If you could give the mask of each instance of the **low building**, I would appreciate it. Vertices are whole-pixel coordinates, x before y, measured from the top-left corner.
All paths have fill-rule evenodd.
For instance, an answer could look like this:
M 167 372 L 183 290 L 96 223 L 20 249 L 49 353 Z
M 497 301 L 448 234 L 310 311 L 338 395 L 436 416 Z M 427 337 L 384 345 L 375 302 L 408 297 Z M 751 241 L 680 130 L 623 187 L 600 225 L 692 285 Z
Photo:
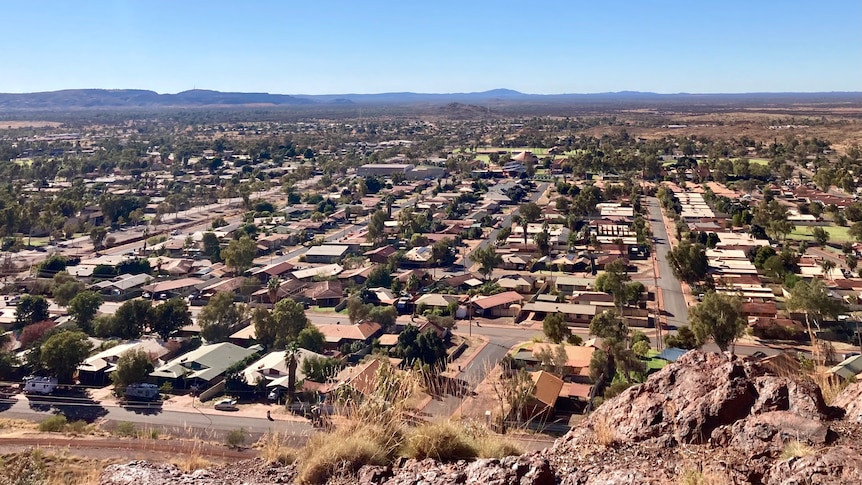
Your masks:
M 153 371 L 150 375 L 158 380 L 159 385 L 169 381 L 175 388 L 182 389 L 196 387 L 201 390 L 211 387 L 221 379 L 228 368 L 255 353 L 254 349 L 247 349 L 228 342 L 204 345 L 197 349 L 180 356 Z
M 314 263 L 331 264 L 339 261 L 344 258 L 348 251 L 348 246 L 340 245 L 322 245 L 318 246 L 311 246 L 305 254 L 305 260 L 309 263 Z
M 471 303 L 473 311 L 475 315 L 489 318 L 504 317 L 513 317 L 519 314 L 524 300 L 523 296 L 514 291 L 509 291 L 486 297 L 475 298 Z
M 352 344 L 358 342 L 365 344 L 370 344 L 373 338 L 377 336 L 382 332 L 382 328 L 380 324 L 375 322 L 364 322 L 356 325 L 345 324 L 343 325 L 337 324 L 333 325 L 329 324 L 324 325 L 320 324 L 314 324 L 325 336 L 327 350 L 336 351 L 346 344 Z
M 132 351 L 141 350 L 147 353 L 153 363 L 169 352 L 158 340 L 149 339 L 131 341 L 117 345 L 85 359 L 83 363 L 78 366 L 78 380 L 83 385 L 103 386 L 110 382 L 109 376 L 116 368 L 118 360 L 127 353 Z

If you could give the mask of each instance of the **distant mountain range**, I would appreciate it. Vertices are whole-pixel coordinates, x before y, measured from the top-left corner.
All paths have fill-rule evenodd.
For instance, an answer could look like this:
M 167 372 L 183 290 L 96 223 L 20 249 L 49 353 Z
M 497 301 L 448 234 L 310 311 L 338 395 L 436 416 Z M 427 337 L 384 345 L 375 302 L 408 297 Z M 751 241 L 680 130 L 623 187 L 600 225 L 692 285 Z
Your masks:
M 762 103 L 815 102 L 862 102 L 861 92 L 713 94 L 664 94 L 629 91 L 587 94 L 553 94 L 547 95 L 527 94 L 508 89 L 496 89 L 482 92 L 437 94 L 404 92 L 372 94 L 295 95 L 259 93 L 222 92 L 209 90 L 193 90 L 172 94 L 161 94 L 146 90 L 73 89 L 59 91 L 17 94 L 0 94 L 0 110 L 54 110 L 223 106 L 260 106 L 345 105 L 357 104 L 374 105 L 392 105 L 465 103 L 477 105 L 502 104 L 629 103 L 634 102 L 651 103 L 681 102 L 686 103 L 740 103 L 757 102 Z

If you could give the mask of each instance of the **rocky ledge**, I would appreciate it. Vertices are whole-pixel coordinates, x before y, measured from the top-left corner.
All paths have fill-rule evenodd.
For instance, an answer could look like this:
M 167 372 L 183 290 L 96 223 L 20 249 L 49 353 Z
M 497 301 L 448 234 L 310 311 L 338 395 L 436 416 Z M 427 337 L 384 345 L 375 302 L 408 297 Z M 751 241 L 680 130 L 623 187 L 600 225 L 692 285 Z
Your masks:
M 518 457 L 441 464 L 430 460 L 404 460 L 390 467 L 363 467 L 356 476 L 338 478 L 333 483 L 404 485 L 465 483 L 539 485 L 564 484 L 858 484 L 862 483 L 862 384 L 852 384 L 828 407 L 818 386 L 805 380 L 772 375 L 762 366 L 734 356 L 693 351 L 651 377 L 646 383 L 632 388 L 604 404 L 550 449 Z M 293 467 L 269 465 L 257 459 L 240 467 L 235 465 L 183 474 L 174 466 L 136 462 L 108 467 L 102 474 L 102 485 L 134 485 L 243 483 L 250 484 L 292 483 L 296 474 Z

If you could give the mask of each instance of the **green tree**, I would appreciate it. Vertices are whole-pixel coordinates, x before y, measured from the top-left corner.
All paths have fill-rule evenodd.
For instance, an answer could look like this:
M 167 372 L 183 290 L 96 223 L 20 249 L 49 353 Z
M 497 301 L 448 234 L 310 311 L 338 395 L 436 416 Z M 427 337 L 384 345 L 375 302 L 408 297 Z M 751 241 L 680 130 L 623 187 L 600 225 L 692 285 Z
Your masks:
M 102 227 L 94 227 L 90 232 L 90 239 L 93 245 L 95 250 L 99 250 L 103 248 L 103 245 L 108 233 L 106 228 Z
M 542 210 L 536 203 L 532 202 L 522 204 L 519 208 L 519 212 L 522 217 L 531 223 L 538 221 L 542 215 Z
M 628 335 L 628 327 L 617 314 L 617 312 L 607 310 L 595 315 L 591 321 L 590 326 L 590 332 L 591 334 L 604 339 L 611 339 L 622 343 Z
M 116 390 L 124 392 L 126 387 L 130 384 L 145 382 L 152 371 L 153 367 L 150 357 L 143 349 L 138 348 L 126 352 L 121 355 L 117 362 L 116 369 L 109 375 L 112 381 Z
M 272 316 L 275 322 L 277 330 L 277 336 L 274 344 L 276 348 L 283 348 L 290 342 L 295 341 L 302 330 L 309 326 L 310 322 L 306 316 L 304 306 L 290 298 L 286 298 L 279 301 L 273 309 Z
M 116 333 L 114 336 L 123 339 L 132 339 L 139 338 L 147 328 L 151 325 L 153 313 L 152 308 L 152 303 L 148 300 L 133 299 L 125 302 L 117 309 L 113 317 L 113 328 Z
M 316 326 L 308 326 L 299 332 L 296 342 L 299 347 L 316 353 L 321 353 L 324 351 L 325 343 L 325 336 Z
M 627 284 L 631 279 L 627 272 L 626 264 L 620 259 L 617 259 L 605 265 L 605 271 L 598 276 L 594 285 L 596 290 L 613 295 L 615 304 L 619 312 L 622 313 L 622 309 L 629 300 L 629 296 L 626 291 Z
M 809 282 L 803 280 L 795 284 L 786 303 L 787 309 L 792 312 L 800 312 L 805 314 L 808 331 L 813 334 L 811 327 L 812 321 L 819 331 L 822 321 L 827 317 L 836 318 L 846 310 L 840 302 L 829 296 L 829 291 L 821 280 L 813 280 Z
M 257 247 L 255 242 L 247 236 L 243 236 L 237 240 L 233 240 L 229 243 L 228 247 L 221 251 L 221 256 L 227 266 L 233 268 L 236 275 L 240 275 L 250 268 L 257 253 Z
M 543 320 L 543 333 L 553 344 L 558 344 L 568 339 L 571 334 L 571 330 L 566 323 L 565 316 L 560 313 L 548 313 Z
M 186 301 L 180 298 L 173 298 L 153 308 L 151 323 L 151 329 L 157 333 L 163 340 L 167 340 L 173 332 L 192 323 L 188 308 Z
M 857 241 L 862 241 L 862 222 L 856 222 L 850 226 L 847 233 Z
M 211 232 L 206 232 L 203 236 L 202 241 L 203 247 L 202 254 L 213 263 L 217 263 L 221 261 L 221 252 L 219 240 L 215 234 Z
M 61 306 L 67 306 L 74 296 L 85 290 L 85 285 L 82 283 L 77 281 L 67 273 L 61 272 L 54 276 L 51 292 L 55 302 Z
M 16 318 L 14 327 L 17 329 L 28 325 L 46 320 L 50 317 L 48 311 L 49 305 L 45 297 L 38 295 L 27 295 L 22 296 L 16 307 Z
M 75 296 L 69 303 L 68 308 L 69 314 L 73 317 L 80 328 L 89 334 L 92 329 L 92 322 L 104 301 L 102 297 L 98 293 L 91 291 L 83 291 Z
M 828 242 L 829 238 L 829 234 L 826 230 L 821 227 L 814 227 L 812 230 L 812 234 L 814 239 L 819 246 L 824 246 Z
M 412 366 L 416 364 L 421 364 L 423 368 L 434 373 L 438 372 L 442 367 L 445 362 L 446 354 L 446 347 L 445 343 L 434 331 L 429 329 L 424 332 L 420 333 L 418 328 L 412 325 L 408 325 L 399 335 L 396 347 L 396 353 L 403 358 L 408 365 Z
M 689 310 L 689 326 L 700 344 L 712 339 L 721 351 L 726 351 L 735 340 L 743 335 L 746 327 L 746 321 L 742 313 L 741 302 L 738 298 L 731 296 L 713 292 L 709 292 L 704 296 L 702 302 Z
M 665 337 L 665 343 L 667 347 L 671 347 L 683 349 L 693 349 L 701 347 L 697 337 L 689 326 L 680 326 L 677 330 L 677 334 L 670 334 Z
M 273 348 L 278 335 L 278 329 L 270 311 L 263 307 L 256 307 L 252 313 L 252 320 L 255 331 L 255 340 L 261 345 L 268 349 Z
M 373 243 L 377 243 L 385 237 L 385 223 L 388 219 L 386 212 L 382 210 L 378 210 L 370 218 L 367 228 L 368 229 L 367 236 L 368 240 Z
M 432 245 L 432 259 L 437 265 L 448 266 L 454 262 L 456 257 L 452 250 L 452 240 L 445 238 Z
M 687 240 L 683 240 L 667 254 L 667 259 L 676 278 L 689 283 L 693 283 L 702 279 L 706 276 L 708 268 L 708 262 L 704 245 L 697 243 L 693 244 Z
M 339 360 L 334 358 L 310 356 L 302 360 L 301 370 L 308 380 L 322 383 L 335 376 L 340 369 L 343 368 L 343 363 Z
M 498 253 L 493 245 L 488 244 L 474 250 L 469 257 L 470 261 L 480 265 L 479 273 L 483 275 L 485 280 L 488 280 L 496 267 L 502 263 L 502 256 Z
M 202 309 L 198 317 L 198 322 L 201 328 L 201 335 L 208 343 L 216 343 L 226 341 L 236 327 L 242 322 L 245 313 L 244 306 L 234 304 L 234 297 L 233 293 L 227 292 L 219 292 L 211 298 L 209 302 Z
M 58 381 L 62 383 L 72 383 L 77 368 L 90 353 L 91 346 L 87 335 L 82 332 L 74 331 L 62 331 L 51 336 L 42 344 L 39 350 L 39 362 L 48 372 L 57 377 Z

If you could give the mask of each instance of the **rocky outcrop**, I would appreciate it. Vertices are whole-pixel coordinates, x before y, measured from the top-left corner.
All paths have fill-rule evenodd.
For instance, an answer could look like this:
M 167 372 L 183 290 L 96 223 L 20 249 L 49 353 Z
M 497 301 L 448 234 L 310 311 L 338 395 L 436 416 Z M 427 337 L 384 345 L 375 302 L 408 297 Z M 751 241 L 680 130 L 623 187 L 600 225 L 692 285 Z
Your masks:
M 849 422 L 862 425 L 862 382 L 856 382 L 851 384 L 840 393 L 836 398 L 833 404 L 843 409 L 845 413 L 845 419 Z
M 549 450 L 519 457 L 442 464 L 431 461 L 404 460 L 390 467 L 365 467 L 342 483 L 401 485 L 464 483 L 537 485 L 566 484 L 674 484 L 689 476 L 688 483 L 823 484 L 862 484 L 862 445 L 859 440 L 862 417 L 862 387 L 858 384 L 848 387 L 835 402 L 840 406 L 827 406 L 818 387 L 811 382 L 770 375 L 759 365 L 734 356 L 692 351 L 650 378 L 645 384 L 631 388 L 604 404 Z M 103 476 L 103 485 L 153 485 L 165 483 L 290 483 L 296 475 L 292 467 L 272 468 L 261 464 L 183 474 L 174 468 L 139 463 L 108 468 Z

